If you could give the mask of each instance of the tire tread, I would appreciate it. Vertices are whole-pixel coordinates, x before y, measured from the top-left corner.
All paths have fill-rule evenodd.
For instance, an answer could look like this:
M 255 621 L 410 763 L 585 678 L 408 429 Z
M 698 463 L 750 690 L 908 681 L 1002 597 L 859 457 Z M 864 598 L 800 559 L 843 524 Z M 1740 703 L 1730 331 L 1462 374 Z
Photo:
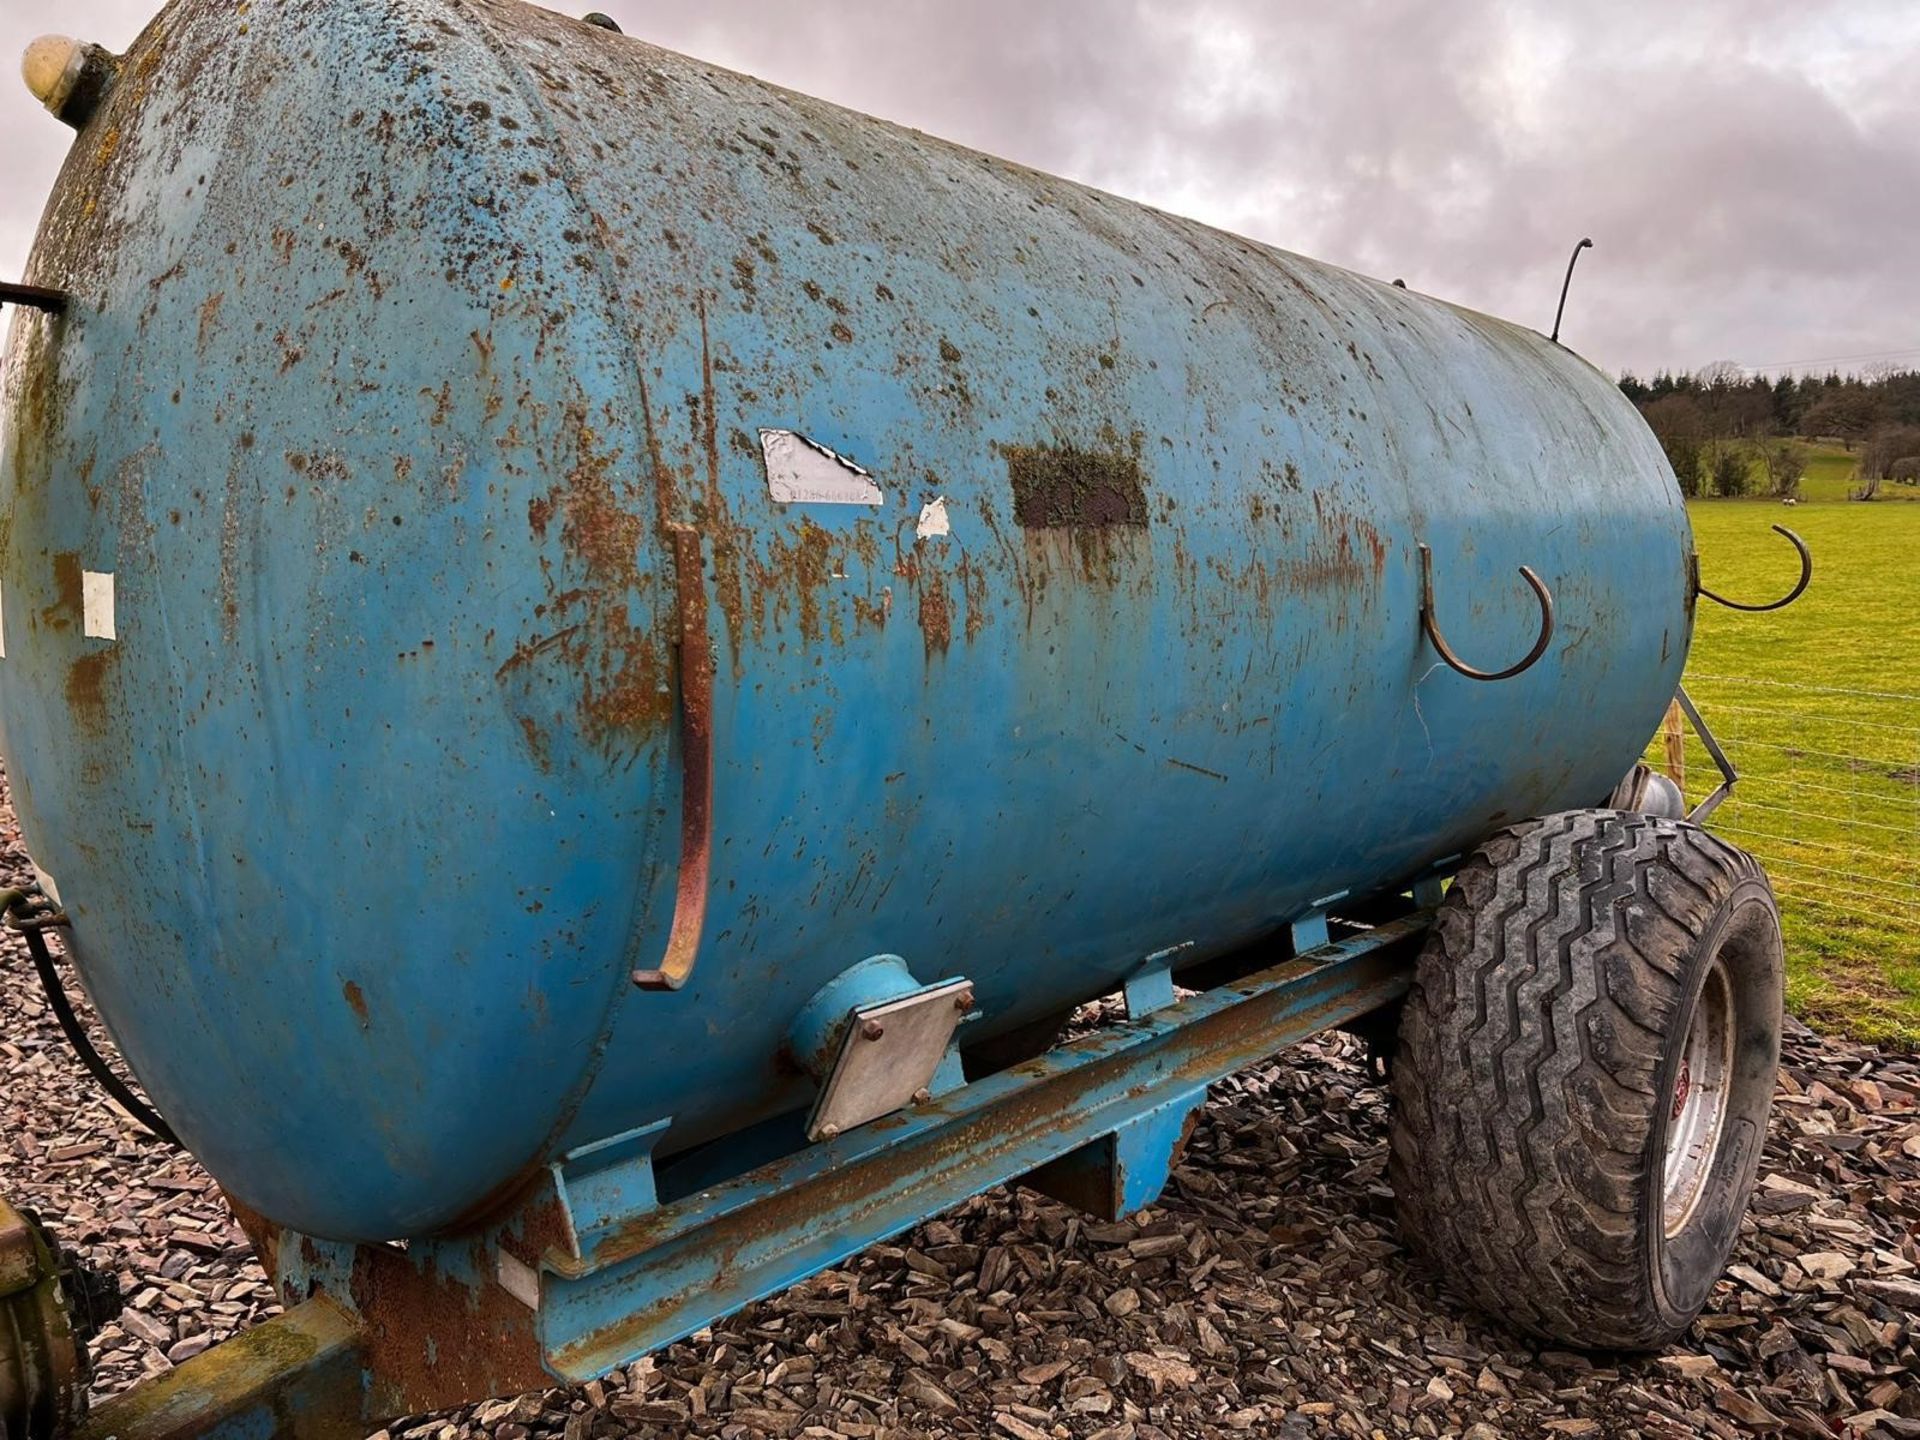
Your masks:
M 1650 1348 L 1672 1338 L 1653 1301 L 1641 1256 L 1640 1216 L 1650 1163 L 1646 1153 L 1666 1033 L 1684 1000 L 1686 965 L 1725 896 L 1744 881 L 1766 879 L 1753 859 L 1692 826 L 1621 812 L 1582 810 L 1497 833 L 1460 871 L 1432 929 L 1405 1011 L 1394 1081 L 1397 1102 L 1389 1164 L 1406 1238 L 1470 1300 L 1527 1332 L 1558 1342 L 1626 1349 Z

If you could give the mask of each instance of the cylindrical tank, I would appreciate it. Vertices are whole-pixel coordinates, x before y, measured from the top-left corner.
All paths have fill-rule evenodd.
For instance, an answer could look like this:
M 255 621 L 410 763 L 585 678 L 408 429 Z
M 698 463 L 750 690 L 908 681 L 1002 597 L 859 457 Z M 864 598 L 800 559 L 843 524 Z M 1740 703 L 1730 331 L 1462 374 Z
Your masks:
M 1112 988 L 1158 951 L 1204 960 L 1328 902 L 1393 886 L 1515 819 L 1603 799 L 1674 693 L 1692 632 L 1688 520 L 1659 447 L 1606 377 L 1536 333 L 877 122 L 512 0 L 175 0 L 135 46 L 71 152 L 26 278 L 72 293 L 67 315 L 16 317 L 7 354 L 0 566 L 4 754 L 28 842 L 71 913 L 84 982 L 158 1106 L 232 1195 L 282 1223 L 338 1240 L 418 1236 L 471 1218 L 567 1148 L 670 1117 L 666 1154 L 806 1103 L 811 1083 L 784 1048 L 788 1025 L 822 983 L 873 954 L 902 955 L 920 980 L 972 979 L 982 1039 Z M 705 599 L 713 662 L 711 868 L 697 968 L 677 993 L 637 989 L 630 974 L 660 965 L 680 896 L 685 725 L 679 659 L 684 595 Z M 1541 617 L 1517 570 L 1531 565 L 1553 591 L 1560 628 L 1544 660 L 1516 680 L 1479 685 L 1446 668 L 1422 635 L 1420 544 L 1432 547 L 1439 622 L 1466 660 L 1497 669 L 1527 652 Z M 683 575 L 670 540 L 691 528 L 703 560 Z

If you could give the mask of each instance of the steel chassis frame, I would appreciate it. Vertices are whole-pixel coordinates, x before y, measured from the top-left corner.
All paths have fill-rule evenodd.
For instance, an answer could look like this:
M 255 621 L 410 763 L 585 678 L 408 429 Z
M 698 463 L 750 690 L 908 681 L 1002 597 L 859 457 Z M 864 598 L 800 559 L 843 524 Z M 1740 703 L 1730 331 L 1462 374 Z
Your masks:
M 662 1125 L 574 1153 L 549 1168 L 501 1221 L 460 1235 L 395 1246 L 341 1246 L 294 1234 L 235 1207 L 272 1277 L 287 1312 L 98 1408 L 77 1432 L 88 1440 L 333 1439 L 363 1435 L 394 1418 L 602 1376 L 805 1279 L 994 1186 L 1019 1180 L 1108 1218 L 1150 1206 L 1166 1184 L 1210 1084 L 1319 1032 L 1351 1022 L 1403 996 L 1432 911 L 1426 909 L 1331 940 L 1324 914 L 1293 926 L 1294 958 L 1181 999 L 1167 958 L 1126 984 L 1128 1019 L 910 1109 L 663 1203 L 651 1159 Z M 1438 900 L 1434 881 L 1414 892 L 1421 906 Z

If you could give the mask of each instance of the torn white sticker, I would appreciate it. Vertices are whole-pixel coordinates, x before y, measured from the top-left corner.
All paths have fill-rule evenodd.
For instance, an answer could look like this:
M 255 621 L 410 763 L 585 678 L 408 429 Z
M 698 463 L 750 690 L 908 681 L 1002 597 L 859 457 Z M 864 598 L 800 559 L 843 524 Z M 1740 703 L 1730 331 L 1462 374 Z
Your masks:
M 869 471 L 833 450 L 795 432 L 779 430 L 760 431 L 771 499 L 780 504 L 808 503 L 881 506 L 886 498 Z
M 523 1262 L 503 1250 L 496 1253 L 496 1272 L 500 1285 L 505 1291 L 530 1309 L 538 1310 L 540 1305 L 540 1286 L 538 1273 Z
M 922 508 L 917 527 L 917 538 L 922 539 L 946 537 L 952 533 L 947 501 L 942 497 L 933 500 Z
M 83 620 L 84 635 L 89 638 L 112 641 L 117 640 L 115 605 L 115 576 L 111 573 L 85 571 L 82 578 Z

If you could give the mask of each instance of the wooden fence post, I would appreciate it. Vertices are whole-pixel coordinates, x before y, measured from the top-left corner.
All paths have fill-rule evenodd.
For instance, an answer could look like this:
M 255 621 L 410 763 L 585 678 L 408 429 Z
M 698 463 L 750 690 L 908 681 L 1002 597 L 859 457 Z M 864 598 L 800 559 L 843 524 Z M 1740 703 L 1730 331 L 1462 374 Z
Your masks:
M 1670 705 L 1664 724 L 1665 748 L 1665 770 L 1669 778 L 1684 791 L 1685 783 L 1685 748 L 1686 722 L 1684 714 L 1677 700 Z

